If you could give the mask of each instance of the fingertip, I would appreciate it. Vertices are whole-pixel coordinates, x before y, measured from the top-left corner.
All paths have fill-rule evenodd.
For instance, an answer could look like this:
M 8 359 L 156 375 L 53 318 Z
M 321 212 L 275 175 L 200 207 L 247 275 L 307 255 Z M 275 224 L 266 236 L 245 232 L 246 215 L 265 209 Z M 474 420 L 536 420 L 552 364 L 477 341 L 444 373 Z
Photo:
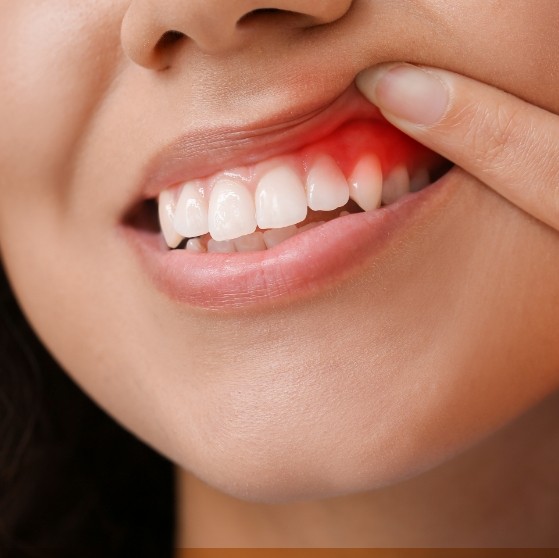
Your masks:
M 410 64 L 390 64 L 369 68 L 357 76 L 356 84 L 365 97 L 378 106 L 385 115 L 406 123 L 418 126 L 431 126 L 440 121 L 446 112 L 450 101 L 449 89 L 441 78 L 433 72 Z
M 383 64 L 371 67 L 364 70 L 358 74 L 355 81 L 357 87 L 360 91 L 368 100 L 374 104 L 376 104 L 376 88 L 379 81 L 383 76 L 395 64 Z

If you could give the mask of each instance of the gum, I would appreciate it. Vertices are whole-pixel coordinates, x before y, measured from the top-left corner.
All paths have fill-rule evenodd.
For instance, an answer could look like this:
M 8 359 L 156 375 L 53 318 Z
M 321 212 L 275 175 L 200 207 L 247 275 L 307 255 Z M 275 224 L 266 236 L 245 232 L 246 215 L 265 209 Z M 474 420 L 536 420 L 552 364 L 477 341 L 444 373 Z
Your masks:
M 372 154 L 378 157 L 385 177 L 396 166 L 405 165 L 411 176 L 417 168 L 428 168 L 438 159 L 434 153 L 401 132 L 385 121 L 377 120 L 355 120 L 346 123 L 327 136 L 292 153 L 272 158 L 250 166 L 238 167 L 218 172 L 208 177 L 193 181 L 207 200 L 215 183 L 223 177 L 243 182 L 250 192 L 254 193 L 261 177 L 269 170 L 279 165 L 288 165 L 298 173 L 303 183 L 309 169 L 317 158 L 322 155 L 328 155 L 334 159 L 346 177 L 350 176 L 356 164 L 362 157 Z M 183 183 L 172 189 L 177 197 Z

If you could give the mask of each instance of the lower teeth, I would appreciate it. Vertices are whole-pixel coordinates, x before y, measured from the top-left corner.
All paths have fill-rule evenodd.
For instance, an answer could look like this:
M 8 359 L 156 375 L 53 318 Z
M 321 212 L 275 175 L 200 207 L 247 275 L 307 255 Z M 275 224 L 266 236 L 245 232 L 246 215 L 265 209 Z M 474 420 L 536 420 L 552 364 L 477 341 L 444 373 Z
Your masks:
M 187 251 L 195 253 L 223 253 L 263 251 L 273 248 L 282 242 L 298 234 L 312 229 L 325 223 L 327 221 L 314 221 L 298 227 L 294 225 L 288 227 L 259 231 L 243 236 L 233 240 L 217 241 L 212 238 L 208 234 L 201 237 L 189 239 L 184 247 Z M 349 214 L 347 211 L 342 213 Z

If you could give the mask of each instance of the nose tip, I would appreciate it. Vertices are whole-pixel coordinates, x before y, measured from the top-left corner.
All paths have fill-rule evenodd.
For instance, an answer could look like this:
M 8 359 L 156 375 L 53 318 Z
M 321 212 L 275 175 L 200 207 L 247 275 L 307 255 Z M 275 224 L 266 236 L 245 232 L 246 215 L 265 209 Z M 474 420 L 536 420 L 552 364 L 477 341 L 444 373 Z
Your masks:
M 213 55 L 226 54 L 266 40 L 266 30 L 286 31 L 290 28 L 304 28 L 328 24 L 338 20 L 348 12 L 353 0 L 147 0 L 132 0 L 122 23 L 121 39 L 123 48 L 128 57 L 137 64 L 149 69 L 157 70 L 165 68 L 172 64 L 173 55 L 183 42 L 192 41 L 202 52 Z

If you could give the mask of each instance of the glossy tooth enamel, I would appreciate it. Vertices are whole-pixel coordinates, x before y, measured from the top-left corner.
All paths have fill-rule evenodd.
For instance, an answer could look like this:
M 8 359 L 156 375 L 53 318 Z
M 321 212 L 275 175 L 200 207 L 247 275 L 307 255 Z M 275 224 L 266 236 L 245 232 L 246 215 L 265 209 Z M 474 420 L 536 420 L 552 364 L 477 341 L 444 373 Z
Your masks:
M 246 187 L 242 183 L 226 178 L 221 178 L 215 184 L 210 196 L 208 215 L 208 226 L 210 234 L 214 240 L 221 241 L 230 240 L 254 232 L 256 228 L 255 211 L 253 198 Z
M 176 206 L 174 220 L 174 230 L 186 238 L 198 237 L 209 232 L 208 221 L 208 206 L 203 194 L 203 190 L 199 181 L 194 181 L 185 184 L 180 193 L 178 202 Z
M 298 228 L 294 225 L 292 225 L 287 227 L 275 229 L 266 230 L 263 234 L 263 238 L 267 248 L 270 249 L 298 233 Z
M 174 248 L 178 246 L 183 239 L 183 236 L 176 232 L 173 225 L 174 221 L 176 206 L 175 197 L 171 191 L 166 190 L 161 192 L 158 199 L 158 208 L 159 220 L 161 228 L 165 241 L 170 248 Z
M 390 172 L 383 182 L 382 191 L 382 201 L 384 205 L 389 205 L 395 202 L 405 195 L 410 192 L 410 181 L 408 172 L 405 166 L 401 165 L 398 165 Z
M 287 165 L 282 164 L 268 171 L 260 180 L 256 189 L 255 197 L 256 213 L 256 220 L 258 227 L 262 229 L 287 227 L 305 220 L 307 213 L 307 201 L 303 184 L 297 173 Z
M 336 209 L 345 205 L 349 199 L 349 189 L 347 181 L 344 175 L 339 167 L 332 157 L 324 155 L 317 159 L 309 169 L 306 182 L 307 204 L 312 210 L 319 211 L 328 211 Z
M 365 212 L 379 207 L 381 202 L 383 180 L 383 176 L 380 161 L 375 155 L 364 155 L 357 163 L 354 168 L 348 181 L 350 198 L 358 204 Z
M 241 237 L 234 240 L 235 246 L 237 251 L 240 252 L 261 251 L 266 249 L 266 245 L 263 237 L 263 233 L 259 231 L 255 231 L 254 233 L 247 235 Z

